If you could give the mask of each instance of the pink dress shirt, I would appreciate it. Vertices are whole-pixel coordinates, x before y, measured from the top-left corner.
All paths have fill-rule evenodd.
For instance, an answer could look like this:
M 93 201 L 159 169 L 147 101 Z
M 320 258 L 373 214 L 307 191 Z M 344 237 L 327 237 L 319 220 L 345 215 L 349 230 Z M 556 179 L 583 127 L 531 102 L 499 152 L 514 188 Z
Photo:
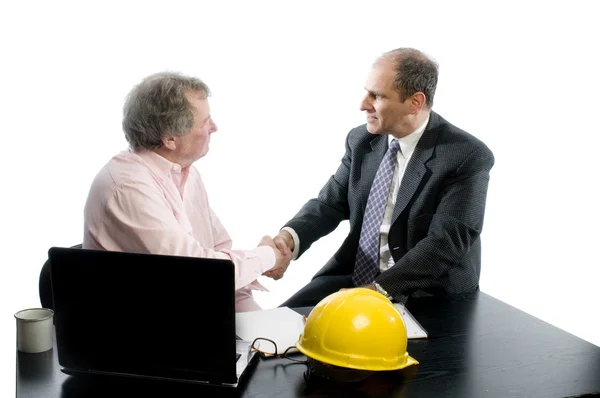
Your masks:
M 235 266 L 236 312 L 260 310 L 252 295 L 252 290 L 267 290 L 256 281 L 257 277 L 274 266 L 276 260 L 273 248 L 263 246 L 250 250 L 231 250 L 232 242 L 226 230 L 210 207 L 206 191 L 198 171 L 194 166 L 184 169 L 152 151 L 145 150 L 123 152 L 115 156 L 102 168 L 93 181 L 84 210 L 84 231 L 83 248 L 91 249 L 226 259 L 231 260 Z

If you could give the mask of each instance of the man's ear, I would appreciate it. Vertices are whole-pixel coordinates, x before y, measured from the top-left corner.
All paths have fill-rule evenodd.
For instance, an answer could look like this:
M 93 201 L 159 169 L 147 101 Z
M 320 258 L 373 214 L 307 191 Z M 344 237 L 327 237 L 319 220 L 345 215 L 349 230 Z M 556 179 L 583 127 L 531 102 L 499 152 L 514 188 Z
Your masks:
M 175 138 L 176 137 L 170 136 L 165 136 L 161 139 L 162 141 L 163 147 L 165 147 L 167 149 L 172 151 L 176 149 L 177 145 Z
M 425 94 L 421 92 L 417 92 L 412 95 L 410 99 L 411 101 L 411 106 L 410 108 L 411 114 L 416 114 L 425 106 L 426 100 Z

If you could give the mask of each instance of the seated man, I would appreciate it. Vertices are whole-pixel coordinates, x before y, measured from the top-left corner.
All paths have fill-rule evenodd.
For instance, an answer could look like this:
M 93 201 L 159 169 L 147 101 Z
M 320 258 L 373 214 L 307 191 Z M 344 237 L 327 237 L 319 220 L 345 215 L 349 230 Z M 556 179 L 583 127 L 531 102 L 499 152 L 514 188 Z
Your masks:
M 342 246 L 310 282 L 282 305 L 290 307 L 313 306 L 327 295 L 343 288 L 364 287 L 377 291 L 399 302 L 406 302 L 409 297 L 442 296 L 470 292 L 478 289 L 481 264 L 481 237 L 489 178 L 494 162 L 494 155 L 483 142 L 445 120 L 432 109 L 438 77 L 438 64 L 416 49 L 400 48 L 389 52 L 377 59 L 368 76 L 360 109 L 366 113 L 366 123 L 351 130 L 346 138 L 346 152 L 338 169 L 321 190 L 318 197 L 307 202 L 297 215 L 288 222 L 275 240 L 278 245 L 286 242 L 295 259 L 303 254 L 315 241 L 333 231 L 342 220 L 350 220 L 350 231 Z M 282 277 L 285 268 L 274 271 L 273 277 Z
M 191 164 L 207 154 L 211 135 L 218 130 L 211 117 L 208 100 L 209 88 L 201 80 L 174 73 L 159 73 L 146 78 L 130 92 L 125 103 L 123 113 L 123 127 L 130 149 L 115 156 L 102 168 L 93 181 L 84 210 L 84 231 L 83 248 L 144 253 L 227 259 L 235 264 L 236 311 L 248 311 L 260 309 L 254 300 L 251 290 L 265 290 L 255 279 L 267 271 L 275 272 L 289 263 L 292 253 L 283 246 L 280 253 L 269 236 L 264 236 L 255 250 L 231 250 L 232 242 L 226 230 L 210 207 L 207 194 L 198 170 Z M 211 281 L 199 281 L 198 288 Z

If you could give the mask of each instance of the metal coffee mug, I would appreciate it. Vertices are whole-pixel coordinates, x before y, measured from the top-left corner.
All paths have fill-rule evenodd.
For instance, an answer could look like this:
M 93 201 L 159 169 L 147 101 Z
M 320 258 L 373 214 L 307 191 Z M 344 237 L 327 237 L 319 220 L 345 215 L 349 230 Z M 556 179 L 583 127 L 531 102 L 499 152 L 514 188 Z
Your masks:
M 22 310 L 14 314 L 17 325 L 17 347 L 19 351 L 27 353 L 38 353 L 50 350 L 53 346 L 53 321 L 54 311 L 44 308 L 33 308 Z

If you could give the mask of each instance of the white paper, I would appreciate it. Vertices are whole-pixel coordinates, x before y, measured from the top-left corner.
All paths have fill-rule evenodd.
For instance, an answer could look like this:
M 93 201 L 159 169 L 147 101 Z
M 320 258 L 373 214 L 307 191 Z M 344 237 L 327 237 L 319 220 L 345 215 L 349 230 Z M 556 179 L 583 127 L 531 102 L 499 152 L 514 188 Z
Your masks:
M 425 330 L 418 322 L 409 311 L 405 308 L 403 304 L 399 303 L 395 303 L 394 305 L 400 313 L 403 319 L 406 326 L 407 332 L 407 338 L 410 339 L 427 338 L 427 333 Z
M 287 348 L 295 345 L 304 329 L 304 324 L 302 315 L 286 307 L 270 309 L 257 311 L 236 313 L 236 335 L 243 339 L 251 342 L 258 337 L 267 338 L 274 341 L 277 346 L 278 354 L 282 354 Z
M 246 341 L 242 340 L 236 340 L 236 352 L 240 354 L 240 358 L 236 361 L 236 372 L 238 379 L 242 374 L 255 353 L 249 350 L 251 342 Z

